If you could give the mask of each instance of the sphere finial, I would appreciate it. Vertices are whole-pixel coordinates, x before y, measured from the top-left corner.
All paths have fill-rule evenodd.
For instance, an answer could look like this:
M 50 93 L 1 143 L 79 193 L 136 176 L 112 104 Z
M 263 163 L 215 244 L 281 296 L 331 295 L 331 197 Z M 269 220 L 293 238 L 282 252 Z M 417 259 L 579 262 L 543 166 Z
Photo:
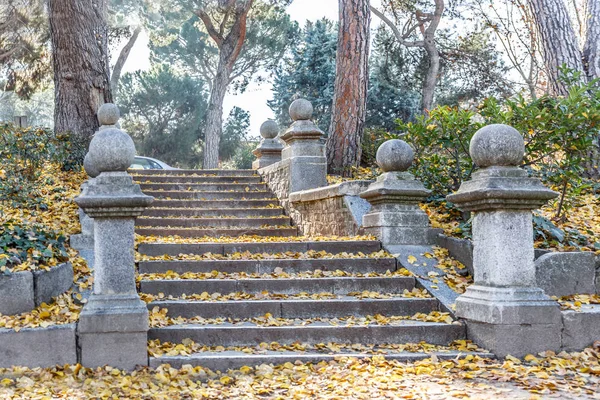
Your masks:
M 491 166 L 519 166 L 523 159 L 525 151 L 525 145 L 522 135 L 514 128 L 510 126 L 502 124 L 492 124 L 479 129 L 471 139 L 469 151 L 473 162 L 478 166 L 483 168 Z
M 290 116 L 293 121 L 304 120 L 310 120 L 312 116 L 313 112 L 313 107 L 310 101 L 301 98 L 296 100 L 290 105 L 289 112 Z
M 102 128 L 94 135 L 89 147 L 89 162 L 96 170 L 99 174 L 103 172 L 115 172 L 126 171 L 133 162 L 136 153 L 135 144 L 129 135 L 117 127 L 111 126 L 117 123 L 119 116 L 119 110 L 117 106 L 108 102 L 102 106 L 98 112 L 99 122 L 104 125 L 109 125 Z
M 279 128 L 276 122 L 272 120 L 267 120 L 261 125 L 260 129 L 260 133 L 263 138 L 267 139 L 271 139 L 275 138 L 278 134 L 279 132 Z
M 120 117 L 120 112 L 118 108 L 115 104 L 109 103 L 104 103 L 98 110 L 97 114 L 99 122 L 101 126 L 116 125 Z
M 414 152 L 410 145 L 403 140 L 393 139 L 385 142 L 378 148 L 376 155 L 376 160 L 379 167 L 385 172 L 403 172 L 409 169 L 412 164 L 414 157 Z
M 89 152 L 85 155 L 83 165 L 85 171 L 90 178 L 95 178 L 99 175 L 99 171 L 98 171 L 93 163 L 92 163 Z

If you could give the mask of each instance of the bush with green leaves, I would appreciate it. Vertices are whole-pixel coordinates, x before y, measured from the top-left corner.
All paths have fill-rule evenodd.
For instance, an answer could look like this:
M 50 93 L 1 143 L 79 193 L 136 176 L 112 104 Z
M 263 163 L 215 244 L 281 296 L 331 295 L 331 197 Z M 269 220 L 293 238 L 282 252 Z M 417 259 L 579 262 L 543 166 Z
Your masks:
M 14 221 L 8 221 L 0 225 L 0 273 L 10 274 L 12 269 L 26 263 L 28 270 L 32 269 L 36 269 L 51 262 L 64 262 L 68 260 L 68 254 L 66 248 L 66 237 L 41 225 Z
M 556 218 L 560 217 L 563 210 L 572 204 L 572 199 L 584 189 L 592 187 L 593 183 L 585 182 L 586 164 L 595 148 L 600 132 L 600 93 L 595 82 L 585 85 L 573 85 L 565 97 L 554 98 L 546 96 L 530 101 L 520 96 L 507 100 L 502 104 L 493 98 L 485 100 L 478 109 L 478 115 L 473 111 L 443 106 L 435 108 L 426 116 L 421 116 L 414 122 L 405 123 L 398 121 L 399 128 L 403 133 L 402 138 L 415 147 L 415 161 L 412 171 L 440 198 L 459 189 L 461 183 L 470 177 L 475 167 L 469 155 L 469 143 L 475 132 L 484 125 L 496 123 L 508 124 L 523 134 L 526 150 L 522 166 L 533 175 L 538 176 L 548 185 L 562 193 L 556 207 Z
M 58 163 L 65 169 L 73 169 L 80 166 L 79 161 L 75 160 L 72 156 L 77 153 L 79 146 L 69 133 L 56 133 L 52 130 L 41 128 L 20 128 L 10 124 L 1 124 L 0 129 L 0 158 L 3 162 L 0 166 L 0 203 L 4 203 L 12 207 L 22 207 L 43 206 L 39 192 L 41 184 L 40 179 L 45 164 L 49 162 Z

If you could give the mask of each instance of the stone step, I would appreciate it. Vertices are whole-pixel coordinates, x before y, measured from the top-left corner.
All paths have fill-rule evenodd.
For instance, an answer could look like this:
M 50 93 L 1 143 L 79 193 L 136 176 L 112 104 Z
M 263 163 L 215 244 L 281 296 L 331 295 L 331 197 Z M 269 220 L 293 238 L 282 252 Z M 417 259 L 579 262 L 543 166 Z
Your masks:
M 141 216 L 148 217 L 168 217 L 172 216 L 189 217 L 201 217 L 205 218 L 210 217 L 273 217 L 283 215 L 283 208 L 266 208 L 214 209 L 192 208 L 147 208 Z
M 299 362 L 304 364 L 335 361 L 341 358 L 349 357 L 361 359 L 370 358 L 375 354 L 347 351 L 336 353 L 330 353 L 315 351 L 265 351 L 258 354 L 248 354 L 241 351 L 210 351 L 195 353 L 188 356 L 173 356 L 149 357 L 150 368 L 157 368 L 162 365 L 167 364 L 176 369 L 182 368 L 184 365 L 199 366 L 215 371 L 225 372 L 234 369 L 239 369 L 244 366 L 254 367 L 264 364 L 281 365 L 289 362 L 293 364 Z M 477 356 L 483 358 L 496 358 L 493 354 L 485 352 L 466 352 L 454 350 L 449 351 L 419 352 L 389 352 L 385 354 L 377 353 L 378 356 L 384 356 L 386 360 L 394 360 L 402 362 L 413 362 L 429 358 L 433 356 L 440 360 L 462 359 L 468 356 Z
M 228 191 L 226 192 L 234 191 L 238 192 L 259 191 L 266 191 L 266 184 L 262 183 L 229 183 L 225 184 L 203 183 L 140 183 L 141 191 L 152 191 L 156 190 L 173 191 Z
M 254 253 L 276 253 L 293 252 L 304 253 L 311 250 L 316 251 L 325 251 L 332 254 L 347 253 L 351 253 L 355 254 L 360 252 L 367 254 L 380 251 L 382 246 L 379 241 L 308 241 L 304 242 L 270 242 L 258 243 L 254 242 L 226 243 L 205 243 L 183 244 L 159 243 L 141 243 L 138 247 L 138 252 L 150 256 L 156 256 L 167 255 L 176 256 L 180 254 L 203 254 L 208 253 L 225 255 L 239 252 L 240 253 L 248 251 Z
M 199 200 L 274 200 L 274 196 L 271 192 L 267 191 L 239 192 L 213 191 L 167 191 L 145 190 L 144 194 L 160 199 L 176 199 Z
M 215 170 L 198 170 L 178 169 L 176 170 L 129 170 L 128 172 L 131 174 L 146 176 L 147 175 L 155 175 L 178 176 L 190 176 L 188 175 L 197 176 L 258 176 L 256 170 L 225 170 L 221 169 Z
M 184 294 L 194 294 L 206 292 L 211 293 L 232 293 L 241 292 L 255 294 L 263 292 L 289 294 L 304 292 L 311 293 L 320 293 L 324 292 L 338 294 L 347 294 L 353 292 L 369 291 L 383 293 L 401 293 L 405 290 L 413 290 L 416 280 L 412 277 L 370 277 L 366 278 L 356 277 L 336 277 L 334 278 L 287 278 L 265 279 L 217 279 L 161 280 L 141 280 L 140 285 L 140 292 L 157 295 L 162 292 L 165 296 L 179 297 Z
M 394 325 L 336 326 L 323 322 L 285 326 L 260 326 L 252 323 L 236 324 L 205 325 L 193 324 L 176 325 L 158 328 L 151 328 L 149 332 L 149 340 L 158 339 L 162 342 L 180 343 L 185 339 L 190 339 L 200 344 L 208 346 L 253 346 L 265 342 L 277 342 L 281 344 L 291 344 L 297 342 L 311 344 L 326 343 L 330 342 L 341 343 L 418 343 L 423 341 L 434 345 L 447 345 L 456 340 L 465 338 L 465 326 L 457 323 L 452 324 L 406 320 Z
M 136 219 L 135 224 L 138 227 L 173 227 L 194 228 L 205 229 L 210 227 L 217 228 L 227 228 L 231 227 L 240 228 L 257 228 L 271 226 L 279 227 L 286 226 L 290 226 L 291 222 L 290 218 L 285 216 L 278 217 L 256 218 L 246 217 L 248 218 L 187 218 L 145 217 Z
M 139 182 L 146 183 L 169 183 L 173 184 L 182 183 L 188 183 L 193 184 L 197 183 L 230 184 L 234 183 L 245 184 L 256 184 L 261 183 L 261 177 L 257 175 L 253 176 L 184 176 L 170 175 L 166 176 L 148 175 L 135 175 L 134 179 Z
M 404 298 L 400 297 L 385 299 L 361 299 L 351 296 L 339 296 L 339 298 L 314 300 L 310 299 L 252 300 L 204 301 L 176 300 L 165 300 L 155 301 L 148 304 L 149 311 L 156 307 L 169 309 L 167 315 L 174 318 L 178 317 L 189 318 L 197 317 L 204 318 L 225 318 L 240 319 L 260 317 L 269 313 L 275 318 L 297 319 L 322 318 L 337 318 L 351 316 L 361 317 L 368 315 L 404 315 L 409 316 L 418 313 L 429 313 L 433 311 L 439 311 L 437 300 L 432 298 Z
M 193 229 L 177 228 L 155 227 L 137 227 L 135 231 L 138 235 L 149 236 L 179 236 L 185 238 L 221 237 L 257 236 L 267 237 L 276 236 L 284 237 L 297 236 L 298 232 L 296 227 L 284 228 L 277 227 L 271 228 L 232 228 L 228 229 L 224 228 L 208 229 Z
M 168 200 L 157 198 L 152 204 L 152 208 L 180 208 L 203 209 L 219 209 L 254 208 L 274 206 L 278 207 L 279 203 L 277 199 L 261 200 L 199 200 Z
M 252 260 L 211 260 L 189 261 L 139 261 L 139 273 L 165 273 L 170 270 L 177 273 L 194 272 L 207 272 L 216 271 L 227 273 L 243 272 L 248 273 L 269 274 L 274 272 L 276 268 L 281 268 L 282 272 L 290 273 L 319 270 L 330 271 L 339 270 L 343 271 L 365 273 L 370 272 L 383 273 L 397 270 L 396 258 L 366 258 L 344 259 L 274 259 Z

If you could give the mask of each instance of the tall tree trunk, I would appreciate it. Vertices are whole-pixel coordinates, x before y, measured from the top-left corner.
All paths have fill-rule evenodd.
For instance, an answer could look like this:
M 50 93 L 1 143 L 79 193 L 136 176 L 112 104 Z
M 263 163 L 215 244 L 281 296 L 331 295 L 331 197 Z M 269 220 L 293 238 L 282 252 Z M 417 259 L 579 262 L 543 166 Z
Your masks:
M 588 80 L 600 79 L 600 0 L 587 0 L 585 4 L 583 16 L 583 29 L 585 41 L 583 51 L 583 62 Z M 600 176 L 600 138 L 596 137 L 594 145 L 588 153 L 588 158 L 586 164 L 586 176 L 598 179 Z
M 425 19 L 429 21 L 429 25 L 425 28 L 424 23 L 425 21 L 423 13 L 417 12 L 416 17 L 421 23 L 420 28 L 423 38 L 423 44 L 428 56 L 429 66 L 423 84 L 422 107 L 423 112 L 427 113 L 432 109 L 434 102 L 434 95 L 439 76 L 440 64 L 440 56 L 435 39 L 435 35 L 443 14 L 445 6 L 444 0 L 435 0 L 435 12 L 431 15 L 427 15 Z
M 559 68 L 564 64 L 569 68 L 575 71 L 584 72 L 582 57 L 582 53 L 579 47 L 577 37 L 574 30 L 566 7 L 563 0 L 528 0 L 533 14 L 541 44 L 542 53 L 544 62 L 548 76 L 550 93 L 554 95 L 566 95 L 568 90 L 564 83 L 560 81 L 560 72 Z
M 361 157 L 361 146 L 366 114 L 368 82 L 368 65 L 370 26 L 370 19 L 369 0 L 339 0 L 339 13 L 340 17 L 338 43 L 336 62 L 336 73 L 335 88 L 327 149 L 328 169 L 332 173 L 350 176 L 352 172 L 351 168 L 359 165 Z
M 214 24 L 212 19 L 205 9 L 198 9 L 193 12 L 201 19 L 209 35 L 213 40 L 219 50 L 219 61 L 212 87 L 204 130 L 205 140 L 203 163 L 203 169 L 213 169 L 218 167 L 219 157 L 219 144 L 222 133 L 223 102 L 231 79 L 231 74 L 246 39 L 247 27 L 247 17 L 254 0 L 237 1 L 233 0 L 220 0 L 222 8 L 228 10 L 217 28 Z M 224 34 L 225 27 L 231 21 L 231 26 L 228 35 Z
M 112 72 L 111 77 L 110 83 L 111 87 L 111 91 L 116 94 L 118 89 L 118 85 L 122 72 L 122 70 L 128 58 L 131 51 L 137 40 L 142 29 L 141 26 L 137 26 L 126 44 L 121 51 Z
M 587 74 L 588 80 L 600 78 L 600 0 L 587 0 L 584 10 L 584 16 L 583 20 L 585 41 L 583 51 L 583 56 L 584 68 Z
M 221 59 L 217 70 L 217 74 L 213 81 L 210 97 L 209 105 L 207 111 L 204 131 L 205 135 L 204 160 L 203 169 L 213 169 L 218 167 L 220 142 L 223 123 L 223 103 L 230 82 L 229 78 L 231 71 L 227 69 L 226 65 L 221 65 L 227 61 Z
M 98 127 L 96 114 L 99 107 L 106 102 L 112 101 L 109 78 L 108 53 L 108 28 L 106 20 L 107 0 L 96 0 L 89 2 L 66 0 L 48 0 L 48 7 L 53 58 L 55 89 L 55 130 L 62 132 L 71 132 L 89 140 Z

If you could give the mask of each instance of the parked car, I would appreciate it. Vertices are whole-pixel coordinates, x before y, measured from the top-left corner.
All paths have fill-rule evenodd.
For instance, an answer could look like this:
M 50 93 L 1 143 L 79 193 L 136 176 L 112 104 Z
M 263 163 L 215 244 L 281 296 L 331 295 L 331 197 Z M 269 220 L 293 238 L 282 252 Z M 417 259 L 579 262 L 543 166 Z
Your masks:
M 157 169 L 170 170 L 174 170 L 179 169 L 170 166 L 164 162 L 153 158 L 140 156 L 136 156 L 133 163 L 130 167 L 130 169 Z

